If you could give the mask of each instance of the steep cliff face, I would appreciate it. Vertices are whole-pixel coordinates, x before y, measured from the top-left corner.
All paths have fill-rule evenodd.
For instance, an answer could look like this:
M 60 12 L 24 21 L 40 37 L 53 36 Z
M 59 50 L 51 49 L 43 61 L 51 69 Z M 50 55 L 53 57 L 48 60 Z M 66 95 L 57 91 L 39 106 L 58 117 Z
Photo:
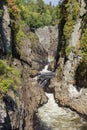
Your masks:
M 33 70 L 37 70 L 37 71 L 42 69 L 43 67 L 47 62 L 47 58 L 48 54 L 41 44 L 40 43 L 38 38 L 35 33 L 31 32 L 30 31 L 28 27 L 24 26 L 22 31 L 24 32 L 24 36 L 21 37 L 21 43 L 17 44 L 19 43 L 15 44 L 14 42 L 15 46 L 17 52 L 18 51 L 20 59 L 21 60 L 25 62 L 30 65 L 30 68 L 33 72 Z M 15 56 L 15 51 L 14 54 Z M 13 49 L 14 51 L 14 48 Z
M 87 12 L 86 6 L 86 1 L 83 0 L 79 1 L 75 0 L 73 4 L 72 1 L 64 1 L 62 7 L 63 14 L 63 18 L 60 24 L 59 25 L 59 37 L 58 50 L 56 68 L 56 77 L 53 79 L 52 79 L 50 87 L 55 89 L 55 96 L 56 102 L 61 104 L 62 105 L 70 107 L 70 108 L 75 110 L 79 113 L 86 115 L 87 115 L 87 105 L 85 101 L 87 100 L 87 90 L 86 86 L 87 82 L 87 66 L 86 62 L 82 61 L 83 58 L 84 60 L 84 56 L 82 56 L 82 47 L 81 47 L 83 43 L 81 43 L 82 36 L 83 30 L 84 17 L 86 16 Z M 87 53 L 87 52 L 85 52 L 85 58 Z M 85 44 L 87 47 L 86 41 Z M 69 12 L 71 13 L 68 13 Z M 85 78 L 82 78 L 83 77 Z M 82 80 L 83 79 L 85 80 Z
M 19 72 L 20 74 L 20 81 L 18 78 L 19 85 L 16 86 L 17 88 L 15 89 L 16 81 L 15 79 L 16 77 L 13 78 L 14 82 L 14 84 L 10 84 L 10 85 L 6 94 L 2 92 L 2 86 L 0 86 L 0 130 L 10 130 L 14 129 L 27 130 L 32 130 L 34 129 L 33 126 L 34 115 L 37 110 L 38 107 L 47 102 L 47 99 L 45 95 L 43 90 L 36 81 L 32 78 L 30 77 L 33 77 L 38 74 L 38 73 L 47 61 L 47 53 L 43 47 L 39 44 L 39 41 L 37 37 L 31 32 L 29 32 L 29 29 L 27 30 L 23 28 L 24 30 L 25 36 L 23 35 L 20 40 L 22 41 L 22 44 L 16 44 L 16 42 L 14 40 L 14 36 L 11 24 L 10 14 L 9 16 L 8 8 L 4 2 L 2 1 L 0 1 L 0 9 L 2 12 L 0 19 L 0 61 L 6 61 L 9 67 L 6 69 L 10 71 L 13 67 L 14 68 L 16 69 L 15 73 Z M 0 65 L 0 79 L 3 83 L 4 79 L 3 74 L 6 78 L 5 72 L 6 74 L 6 71 L 2 71 L 1 69 L 5 69 L 3 65 L 4 64 Z M 6 84 L 5 83 L 3 87 L 7 87 L 6 86 L 9 81 L 9 79 Z M 9 74 L 12 74 L 10 72 L 7 76 L 7 78 Z M 19 51 L 17 50 L 18 48 L 19 50 Z M 18 52 L 22 51 L 21 52 L 21 53 Z M 2 80 L 3 77 L 3 82 Z M 44 60 L 43 58 L 44 56 Z M 2 79 L 1 77 L 2 75 Z
M 8 54 L 11 52 L 11 28 L 9 27 L 10 25 L 10 18 L 7 7 L 6 8 L 6 4 L 5 6 L 3 1 L 0 1 L 1 5 L 0 3 L 0 8 L 2 12 L 1 11 L 0 22 L 0 31 L 1 29 L 0 34 L 0 47 L 1 55 L 3 55 L 3 53 Z
M 40 44 L 41 44 L 48 53 L 48 56 L 51 57 L 55 57 L 56 53 L 57 53 L 58 39 L 58 26 L 56 25 L 54 26 L 47 26 L 49 27 L 46 26 L 42 28 L 36 29 L 36 31 L 35 32 L 39 39 Z

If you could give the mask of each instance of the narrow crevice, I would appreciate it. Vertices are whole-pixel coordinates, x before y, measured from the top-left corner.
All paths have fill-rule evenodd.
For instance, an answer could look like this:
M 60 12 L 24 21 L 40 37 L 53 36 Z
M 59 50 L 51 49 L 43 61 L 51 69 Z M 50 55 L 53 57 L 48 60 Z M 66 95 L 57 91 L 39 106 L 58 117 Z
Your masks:
M 56 58 L 55 56 L 56 62 L 55 66 L 54 69 L 55 72 L 57 68 L 57 64 L 60 57 L 60 52 L 62 49 L 62 47 L 64 43 L 62 42 L 64 42 L 63 39 L 63 31 L 64 25 L 66 21 L 65 21 L 62 19 L 59 24 L 58 27 L 58 44 Z

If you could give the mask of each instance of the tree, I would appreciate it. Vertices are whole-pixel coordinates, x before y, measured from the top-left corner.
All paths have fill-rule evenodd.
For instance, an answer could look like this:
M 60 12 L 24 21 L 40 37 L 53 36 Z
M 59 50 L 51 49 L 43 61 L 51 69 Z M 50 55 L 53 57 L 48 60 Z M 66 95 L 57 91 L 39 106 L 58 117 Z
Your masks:
M 52 2 L 50 0 L 49 5 L 52 6 Z
M 38 10 L 39 13 L 41 14 L 45 12 L 45 5 L 43 0 L 37 0 Z

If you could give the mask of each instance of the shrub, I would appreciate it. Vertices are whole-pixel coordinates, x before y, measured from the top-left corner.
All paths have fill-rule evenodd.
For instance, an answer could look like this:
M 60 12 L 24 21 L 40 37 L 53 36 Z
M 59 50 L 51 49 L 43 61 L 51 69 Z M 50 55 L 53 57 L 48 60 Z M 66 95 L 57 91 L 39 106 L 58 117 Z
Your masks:
M 20 73 L 15 69 L 7 64 L 5 60 L 0 60 L 0 91 L 3 91 L 1 92 L 6 93 L 10 87 L 13 87 L 15 90 L 19 84 L 20 86 Z

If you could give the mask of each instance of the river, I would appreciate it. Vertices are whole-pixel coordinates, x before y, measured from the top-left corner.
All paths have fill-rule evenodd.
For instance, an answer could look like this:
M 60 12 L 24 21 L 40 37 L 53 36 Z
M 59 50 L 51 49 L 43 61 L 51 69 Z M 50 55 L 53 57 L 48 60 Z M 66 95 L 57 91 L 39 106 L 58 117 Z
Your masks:
M 53 93 L 45 93 L 48 98 L 48 102 L 46 104 L 39 108 L 37 113 L 36 114 L 36 120 L 35 124 L 36 124 L 35 130 L 87 130 L 87 121 L 86 121 L 77 114 L 76 112 L 72 111 L 68 108 L 63 107 L 59 107 L 57 103 L 56 103 L 54 98 Z M 50 72 L 46 69 L 48 69 L 48 65 L 46 65 L 42 71 L 40 73 Z M 35 79 L 37 79 L 36 77 Z
M 59 107 L 55 102 L 54 98 L 52 93 L 46 93 L 46 95 L 48 98 L 48 103 L 38 109 L 37 118 L 38 120 L 36 130 L 87 130 L 87 122 L 83 119 L 75 112 L 72 111 L 68 108 Z

